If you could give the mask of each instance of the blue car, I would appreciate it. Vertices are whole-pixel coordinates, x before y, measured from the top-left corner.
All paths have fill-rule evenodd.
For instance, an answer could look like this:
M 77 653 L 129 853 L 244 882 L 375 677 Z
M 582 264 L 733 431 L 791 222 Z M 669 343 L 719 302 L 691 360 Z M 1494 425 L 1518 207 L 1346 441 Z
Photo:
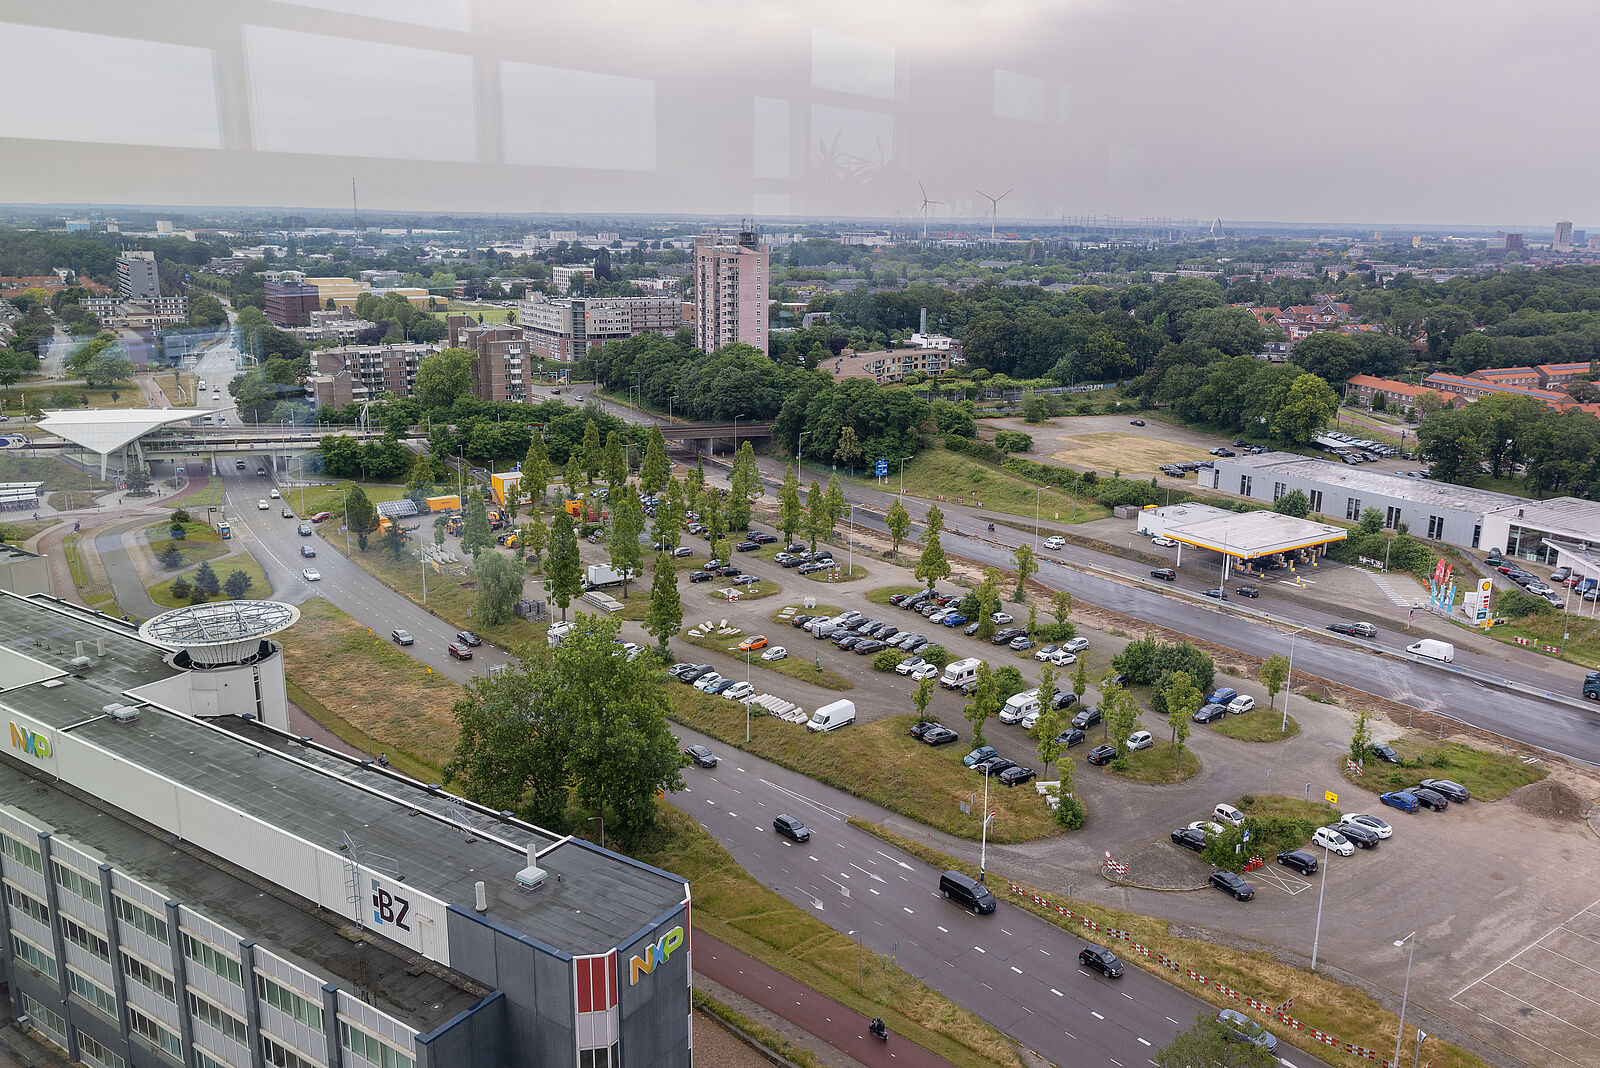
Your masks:
M 963 765 L 970 768 L 997 755 L 994 747 L 986 745 L 975 749 L 963 758 Z
M 967 623 L 968 619 L 963 614 L 957 613 L 951 613 L 946 615 L 942 622 L 946 627 L 956 627 Z
M 1384 804 L 1408 812 L 1416 812 L 1419 807 L 1418 799 L 1414 794 L 1408 791 L 1396 791 L 1382 794 L 1379 800 Z
M 1228 687 L 1223 687 L 1206 697 L 1206 703 L 1226 706 L 1240 695 L 1235 689 Z

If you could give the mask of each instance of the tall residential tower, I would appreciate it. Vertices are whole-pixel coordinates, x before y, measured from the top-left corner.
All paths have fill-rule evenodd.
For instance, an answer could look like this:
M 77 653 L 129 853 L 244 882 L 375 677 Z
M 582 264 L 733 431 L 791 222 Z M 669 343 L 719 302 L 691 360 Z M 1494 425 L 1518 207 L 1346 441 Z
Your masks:
M 745 227 L 735 237 L 727 235 L 702 236 L 695 239 L 695 345 L 708 353 L 734 342 L 751 345 L 763 352 L 767 352 L 769 299 L 768 247 L 760 243 L 754 229 Z

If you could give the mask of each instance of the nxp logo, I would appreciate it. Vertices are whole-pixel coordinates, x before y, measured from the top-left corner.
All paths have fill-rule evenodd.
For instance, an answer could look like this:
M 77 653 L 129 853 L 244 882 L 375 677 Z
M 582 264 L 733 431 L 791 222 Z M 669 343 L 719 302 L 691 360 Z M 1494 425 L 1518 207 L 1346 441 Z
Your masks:
M 636 955 L 630 961 L 631 985 L 636 985 L 642 973 L 651 974 L 657 966 L 665 964 L 670 955 L 683 944 L 685 933 L 681 925 L 670 930 L 655 943 L 647 947 L 643 957 Z
M 47 759 L 51 753 L 51 746 L 48 737 L 32 731 L 25 727 L 20 727 L 13 720 L 10 724 L 11 745 L 36 759 Z

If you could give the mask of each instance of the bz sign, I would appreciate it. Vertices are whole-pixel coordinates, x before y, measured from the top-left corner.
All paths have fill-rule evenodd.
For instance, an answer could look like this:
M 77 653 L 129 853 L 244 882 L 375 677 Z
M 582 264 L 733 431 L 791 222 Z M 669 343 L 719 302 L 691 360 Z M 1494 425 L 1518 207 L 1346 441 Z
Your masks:
M 393 924 L 401 930 L 410 932 L 412 928 L 406 923 L 411 905 L 407 899 L 392 894 L 381 886 L 377 881 L 373 879 L 371 900 L 373 911 L 373 922 L 378 925 Z

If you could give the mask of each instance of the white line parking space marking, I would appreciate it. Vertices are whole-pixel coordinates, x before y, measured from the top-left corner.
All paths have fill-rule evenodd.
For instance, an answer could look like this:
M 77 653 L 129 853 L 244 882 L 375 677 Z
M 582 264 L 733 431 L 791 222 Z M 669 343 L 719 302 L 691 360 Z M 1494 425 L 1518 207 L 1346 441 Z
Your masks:
M 1008 936 L 1014 937 L 1011 932 L 1003 928 L 1001 928 L 1002 933 Z
M 902 906 L 903 911 L 908 914 L 914 914 L 912 908 Z M 872 891 L 875 893 L 877 891 Z
M 1146 1046 L 1151 1046 L 1152 1044 L 1147 1040 L 1141 1037 L 1137 1037 L 1137 1041 Z
M 977 951 L 981 953 L 987 953 L 981 946 L 974 946 L 973 948 Z
M 942 933 L 949 933 L 948 929 L 938 925 L 936 925 L 937 929 Z

